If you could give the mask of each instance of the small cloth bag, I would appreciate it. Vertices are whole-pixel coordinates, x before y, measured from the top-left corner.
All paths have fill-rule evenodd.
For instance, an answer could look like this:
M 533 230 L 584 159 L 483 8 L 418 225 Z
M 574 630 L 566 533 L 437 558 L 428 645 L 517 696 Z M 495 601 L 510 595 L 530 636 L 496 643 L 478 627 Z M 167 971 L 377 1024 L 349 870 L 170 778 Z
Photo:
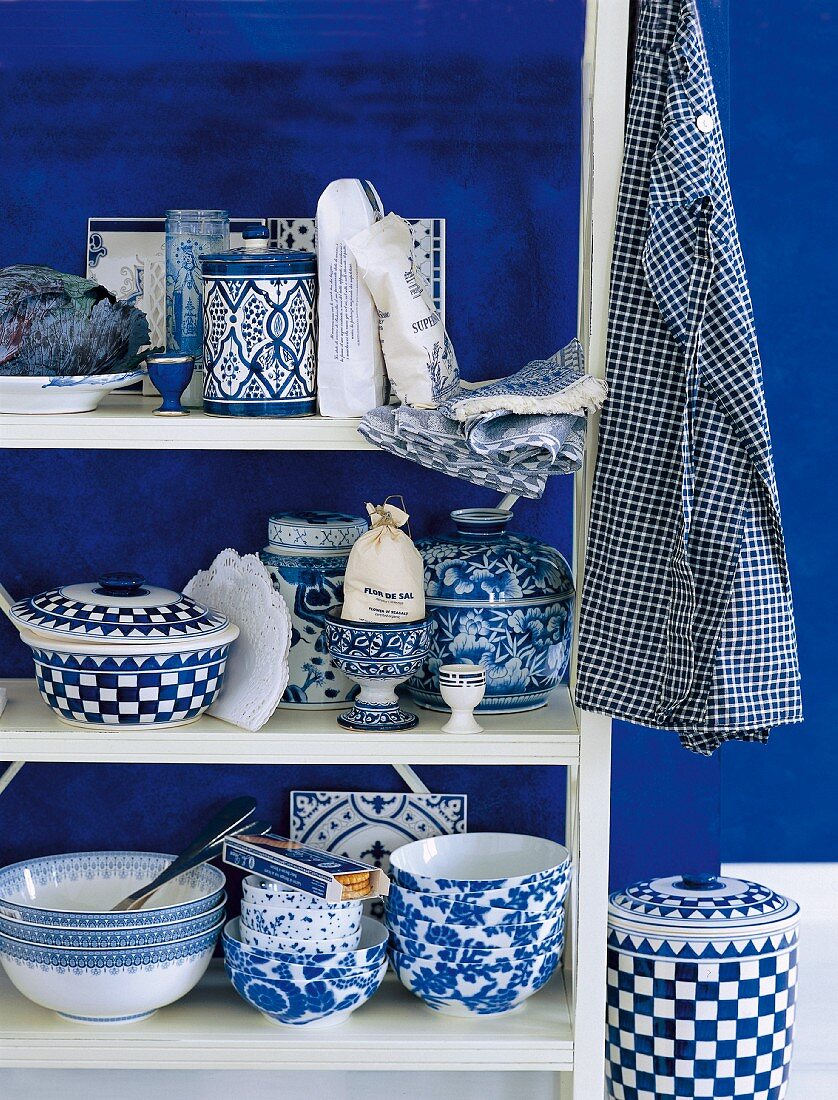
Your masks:
M 357 622 L 415 622 L 425 617 L 424 576 L 423 560 L 409 536 L 401 530 L 410 518 L 406 512 L 386 502 L 381 507 L 366 503 L 371 525 L 370 530 L 358 538 L 352 548 L 345 571 L 342 619 Z

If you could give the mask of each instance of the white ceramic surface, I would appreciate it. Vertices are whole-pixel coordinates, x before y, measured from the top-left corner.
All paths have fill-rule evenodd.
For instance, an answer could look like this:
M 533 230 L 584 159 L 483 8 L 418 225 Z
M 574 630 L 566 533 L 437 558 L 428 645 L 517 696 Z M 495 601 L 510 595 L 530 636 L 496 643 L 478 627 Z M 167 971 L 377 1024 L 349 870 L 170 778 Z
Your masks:
M 442 732 L 451 733 L 482 733 L 483 729 L 474 717 L 473 711 L 484 698 L 486 687 L 486 671 L 482 666 L 471 664 L 450 664 L 439 667 L 439 687 L 442 698 L 452 711 L 452 716 L 442 727 Z
M 88 412 L 94 410 L 106 394 L 139 381 L 145 373 L 142 368 L 118 374 L 91 376 L 78 376 L 60 378 L 0 376 L 0 413 L 21 414 L 55 414 Z

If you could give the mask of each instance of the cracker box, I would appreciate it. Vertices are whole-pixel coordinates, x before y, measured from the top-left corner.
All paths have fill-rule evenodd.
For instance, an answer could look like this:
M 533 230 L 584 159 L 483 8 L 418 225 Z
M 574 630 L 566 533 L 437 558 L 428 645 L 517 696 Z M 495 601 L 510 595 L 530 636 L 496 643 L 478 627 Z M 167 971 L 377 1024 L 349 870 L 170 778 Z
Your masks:
M 330 903 L 352 900 L 362 901 L 386 896 L 389 891 L 389 879 L 381 869 L 322 850 L 306 846 L 292 840 L 270 833 L 264 836 L 238 835 L 224 840 L 223 861 L 229 864 L 279 882 L 293 889 L 310 894 Z

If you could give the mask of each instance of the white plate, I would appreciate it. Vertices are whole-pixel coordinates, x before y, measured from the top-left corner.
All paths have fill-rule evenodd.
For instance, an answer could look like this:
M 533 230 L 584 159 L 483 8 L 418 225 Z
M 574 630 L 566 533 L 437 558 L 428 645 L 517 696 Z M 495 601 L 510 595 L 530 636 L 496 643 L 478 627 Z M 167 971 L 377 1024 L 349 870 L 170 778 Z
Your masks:
M 106 394 L 117 389 L 131 385 L 141 379 L 145 372 L 143 367 L 119 374 L 103 374 L 91 376 L 66 376 L 62 377 L 32 376 L 0 376 L 0 412 L 19 414 L 58 414 L 93 411 Z

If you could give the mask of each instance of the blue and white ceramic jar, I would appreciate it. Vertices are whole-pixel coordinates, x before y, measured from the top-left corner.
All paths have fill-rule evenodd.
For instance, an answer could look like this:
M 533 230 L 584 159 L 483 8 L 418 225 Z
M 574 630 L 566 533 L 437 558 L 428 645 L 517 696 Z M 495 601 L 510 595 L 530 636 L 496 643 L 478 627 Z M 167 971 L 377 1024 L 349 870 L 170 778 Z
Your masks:
M 612 895 L 609 908 L 608 953 L 607 1070 L 608 1094 L 613 1100 L 670 1100 L 705 1097 L 742 1097 L 751 1100 L 783 1100 L 787 1089 L 795 1012 L 799 905 L 756 883 L 705 874 L 686 874 L 639 883 Z
M 202 257 L 203 291 L 204 412 L 227 416 L 288 417 L 312 415 L 316 410 L 316 351 L 315 346 L 316 258 L 314 253 L 268 247 L 268 228 L 260 225 L 244 229 L 245 247 Z
M 426 611 L 431 621 L 430 658 L 408 685 L 411 694 L 423 708 L 447 710 L 438 688 L 438 669 L 442 664 L 467 663 L 482 665 L 486 670 L 485 699 L 475 708 L 478 712 L 517 712 L 543 707 L 551 691 L 566 673 L 571 649 L 574 588 L 570 568 L 560 552 L 532 537 L 505 532 L 512 513 L 499 509 L 461 509 L 450 513 L 457 529 L 455 534 L 422 538 L 416 544 L 425 562 Z
M 369 529 L 366 519 L 342 513 L 313 511 L 293 513 L 279 513 L 269 517 L 268 544 L 260 553 L 260 558 L 270 573 L 275 587 L 292 612 L 292 640 L 289 655 L 289 682 L 281 702 L 280 707 L 334 709 L 344 707 L 357 692 L 357 686 L 342 672 L 331 665 L 324 633 L 326 612 L 343 604 L 343 580 L 348 556 L 357 538 Z

